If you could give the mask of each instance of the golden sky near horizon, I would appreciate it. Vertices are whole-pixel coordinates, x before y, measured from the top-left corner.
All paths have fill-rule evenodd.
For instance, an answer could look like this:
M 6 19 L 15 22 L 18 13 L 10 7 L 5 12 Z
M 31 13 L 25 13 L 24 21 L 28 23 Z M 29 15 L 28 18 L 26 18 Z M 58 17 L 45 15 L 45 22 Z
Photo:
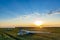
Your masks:
M 42 26 L 48 26 L 46 27 L 51 26 L 51 27 L 56 26 L 56 27 L 59 26 L 60 28 L 60 1 L 58 0 L 45 0 L 47 1 L 43 0 L 3 0 L 5 1 L 1 0 L 0 1 L 0 8 L 1 6 L 0 13 L 0 27 L 7 27 L 20 26 L 28 26 L 26 27 L 31 26 L 39 26 L 37 25 Z M 37 20 L 38 20 L 38 21 L 37 22 Z M 40 21 L 40 22 L 39 23 L 39 21 Z

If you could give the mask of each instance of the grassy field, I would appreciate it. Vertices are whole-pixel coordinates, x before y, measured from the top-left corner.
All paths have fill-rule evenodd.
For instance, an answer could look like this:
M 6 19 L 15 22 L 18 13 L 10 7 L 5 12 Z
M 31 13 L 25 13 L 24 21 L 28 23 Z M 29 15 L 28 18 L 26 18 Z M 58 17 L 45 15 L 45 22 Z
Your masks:
M 0 40 L 60 40 L 60 27 L 50 27 L 40 28 L 28 27 L 22 27 L 18 28 L 0 28 Z M 49 34 L 36 34 L 30 35 L 26 35 L 20 36 L 22 35 L 18 36 L 17 33 L 18 33 L 20 29 L 30 30 L 30 31 L 34 30 L 35 32 L 35 30 L 40 31 L 52 32 Z

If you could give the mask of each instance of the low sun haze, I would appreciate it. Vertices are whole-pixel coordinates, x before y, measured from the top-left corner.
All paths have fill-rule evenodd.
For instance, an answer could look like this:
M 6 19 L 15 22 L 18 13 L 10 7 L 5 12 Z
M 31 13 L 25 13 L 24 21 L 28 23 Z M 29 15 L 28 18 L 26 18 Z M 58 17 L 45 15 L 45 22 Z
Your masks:
M 28 27 L 32 26 L 30 27 L 35 26 L 39 26 L 37 25 L 41 26 L 42 24 L 42 26 L 51 27 L 60 27 L 60 0 L 0 0 L 0 27 L 8 27 L 17 26 L 22 27 L 23 26 Z M 36 22 L 36 20 L 39 20 L 41 22 Z

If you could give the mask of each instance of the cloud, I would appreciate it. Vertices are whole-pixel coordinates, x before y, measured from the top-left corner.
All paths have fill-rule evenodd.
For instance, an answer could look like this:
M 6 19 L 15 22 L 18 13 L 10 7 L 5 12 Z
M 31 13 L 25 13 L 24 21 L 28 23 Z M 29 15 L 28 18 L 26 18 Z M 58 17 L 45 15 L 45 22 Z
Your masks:
M 31 20 L 29 21 L 33 20 L 40 19 L 41 16 L 40 13 L 35 12 L 35 13 L 28 14 L 17 16 L 19 17 L 12 19 L 15 20 L 19 20 L 26 21 L 27 19 L 27 21 Z
M 60 14 L 60 10 L 59 9 L 57 10 L 51 10 L 46 14 L 51 15 Z
M 35 12 L 33 13 L 27 14 L 18 16 L 18 17 L 6 20 L 2 23 L 2 25 L 6 23 L 8 23 L 5 25 L 9 25 L 8 24 L 12 26 L 15 25 L 22 25 L 27 24 L 28 25 L 32 23 L 36 20 L 40 20 L 41 18 L 41 14 L 37 12 Z

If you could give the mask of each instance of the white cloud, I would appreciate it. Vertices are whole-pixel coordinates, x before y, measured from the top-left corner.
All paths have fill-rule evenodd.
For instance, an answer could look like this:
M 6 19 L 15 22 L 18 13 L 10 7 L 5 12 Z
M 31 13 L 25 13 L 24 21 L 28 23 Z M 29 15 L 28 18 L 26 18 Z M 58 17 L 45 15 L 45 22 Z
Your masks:
M 13 25 L 17 24 L 17 25 L 21 24 L 20 25 L 24 24 L 28 24 L 34 22 L 34 20 L 40 20 L 41 18 L 41 17 L 40 13 L 36 12 L 33 13 L 24 15 L 22 15 L 18 16 L 18 17 L 6 20 L 5 23 L 9 23 L 11 25 L 12 24 Z
M 53 15 L 60 14 L 60 10 L 58 9 L 56 10 L 51 10 L 46 14 L 50 15 Z

